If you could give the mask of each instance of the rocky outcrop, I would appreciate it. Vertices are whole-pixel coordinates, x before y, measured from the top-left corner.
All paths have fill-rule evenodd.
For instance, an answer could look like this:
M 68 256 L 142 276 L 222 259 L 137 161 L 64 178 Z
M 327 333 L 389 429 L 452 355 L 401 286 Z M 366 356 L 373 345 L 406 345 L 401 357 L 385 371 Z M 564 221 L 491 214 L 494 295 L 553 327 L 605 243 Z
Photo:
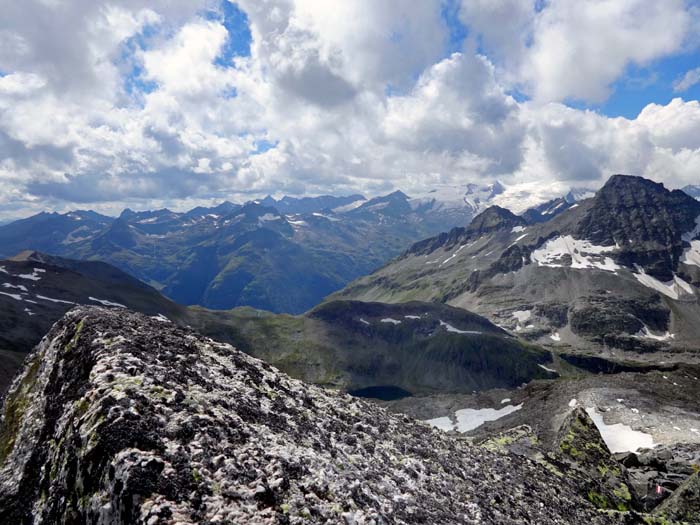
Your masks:
M 700 498 L 692 502 L 692 487 L 697 486 L 697 482 L 693 482 L 689 478 L 700 470 L 700 445 L 679 443 L 680 444 L 659 446 L 652 449 L 644 449 L 634 453 L 617 454 L 618 459 L 627 469 L 636 508 L 647 511 L 657 508 L 663 502 L 672 495 L 676 496 L 668 503 L 664 504 L 658 512 L 664 512 L 672 515 L 676 520 L 687 509 L 693 507 L 700 517 Z
M 122 311 L 80 307 L 69 312 L 39 344 L 6 397 L 2 413 L 0 440 L 0 523 L 36 523 L 157 524 L 192 523 L 502 523 L 620 523 L 622 518 L 597 512 L 589 502 L 579 498 L 573 482 L 521 457 L 493 453 L 452 438 L 404 416 L 391 415 L 379 407 L 293 380 L 271 367 L 232 348 L 170 324 Z

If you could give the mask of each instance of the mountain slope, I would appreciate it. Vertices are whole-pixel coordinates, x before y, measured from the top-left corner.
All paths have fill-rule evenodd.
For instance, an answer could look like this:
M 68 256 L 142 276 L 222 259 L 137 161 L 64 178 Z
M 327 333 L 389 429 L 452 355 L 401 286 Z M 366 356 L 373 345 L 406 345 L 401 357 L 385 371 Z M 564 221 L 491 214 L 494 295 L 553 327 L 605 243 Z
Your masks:
M 114 219 L 89 211 L 76 211 L 65 214 L 51 213 L 41 213 L 26 219 L 22 219 L 0 227 L 0 256 L 9 257 L 27 249 L 43 251 L 48 253 L 61 254 L 70 250 L 70 245 L 92 237 L 109 225 Z
M 582 201 L 545 223 L 529 225 L 515 222 L 514 216 L 496 208 L 488 209 L 466 229 L 459 229 L 416 244 L 401 257 L 369 276 L 353 283 L 334 297 L 389 302 L 416 300 L 446 302 L 486 316 L 498 324 L 536 340 L 556 346 L 572 345 L 578 348 L 613 348 L 640 353 L 656 350 L 697 350 L 700 330 L 700 203 L 679 190 L 668 191 L 662 185 L 637 177 L 613 176 L 594 198 Z M 491 228 L 475 228 L 478 223 L 494 224 Z
M 545 365 L 551 365 L 551 357 L 548 352 L 514 338 L 482 317 L 444 305 L 415 302 L 398 305 L 339 301 L 324 304 L 301 316 L 276 315 L 249 309 L 239 309 L 228 312 L 218 312 L 192 309 L 189 324 L 217 339 L 237 344 L 240 348 L 302 380 L 371 397 L 398 397 L 439 392 L 469 392 L 497 387 L 514 388 L 533 379 L 554 378 Z
M 69 313 L 39 345 L 4 401 L 0 435 L 0 520 L 4 523 L 146 523 L 153 525 L 172 523 L 372 523 L 623 523 L 624 517 L 597 512 L 583 497 L 577 483 L 523 457 L 493 453 L 449 437 L 404 416 L 391 415 L 375 406 L 298 382 L 228 346 L 146 317 L 95 308 L 79 308 Z
M 182 322 L 186 316 L 186 309 L 172 302 L 150 287 L 106 263 L 70 260 L 29 251 L 0 263 L 0 394 L 4 392 L 28 352 L 63 314 L 77 304 L 110 305 L 120 309 L 128 308 L 161 318 Z

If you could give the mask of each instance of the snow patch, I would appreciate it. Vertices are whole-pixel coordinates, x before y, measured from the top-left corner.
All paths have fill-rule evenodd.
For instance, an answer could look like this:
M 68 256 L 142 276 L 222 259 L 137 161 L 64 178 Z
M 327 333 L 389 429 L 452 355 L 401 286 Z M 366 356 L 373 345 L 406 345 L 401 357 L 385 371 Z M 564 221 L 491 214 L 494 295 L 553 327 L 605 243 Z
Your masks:
M 91 301 L 99 303 L 103 305 L 103 306 L 116 307 L 123 308 L 127 308 L 125 305 L 107 300 L 103 299 L 99 299 L 91 296 L 88 299 Z
M 523 226 L 516 226 L 512 228 L 511 233 L 518 233 L 523 231 L 527 228 Z
M 442 266 L 447 263 L 451 260 L 455 258 L 467 245 L 461 245 L 451 256 L 446 259 L 441 263 L 440 262 L 440 266 Z
M 611 258 L 601 255 L 615 250 L 617 246 L 597 246 L 586 240 L 576 240 L 571 235 L 557 237 L 548 241 L 540 248 L 532 252 L 530 260 L 540 266 L 553 267 L 569 267 L 577 269 L 598 269 L 613 272 L 621 268 Z M 570 265 L 565 264 L 564 260 L 567 256 L 571 258 Z
M 635 452 L 641 448 L 653 448 L 655 444 L 651 435 L 640 431 L 635 431 L 629 426 L 619 423 L 610 425 L 605 423 L 602 415 L 593 407 L 587 407 L 586 411 L 595 424 L 606 444 L 612 453 L 623 452 Z
M 23 301 L 23 298 L 18 294 L 13 294 L 4 292 L 0 292 L 1 295 L 4 295 L 12 298 L 18 301 Z
M 691 247 L 685 250 L 680 260 L 681 263 L 688 265 L 692 265 L 700 267 L 700 240 L 693 240 L 695 241 L 690 241 Z
M 516 311 L 512 312 L 513 318 L 514 316 L 517 320 L 519 324 L 522 324 L 529 320 L 531 317 L 532 310 L 518 310 L 520 311 Z
M 554 340 L 553 341 L 559 342 L 561 341 L 561 337 L 559 333 L 557 332 L 554 333 L 550 335 L 550 339 Z
M 501 400 L 501 404 L 506 404 L 511 402 L 511 398 L 505 398 Z
M 650 339 L 658 341 L 666 341 L 671 340 L 675 338 L 675 334 L 671 334 L 668 330 L 665 334 L 661 335 L 657 335 L 651 332 L 648 327 L 644 325 L 643 329 L 634 336 L 636 337 Z
M 360 318 L 359 321 L 364 324 L 366 325 L 370 325 L 370 322 L 369 322 L 363 318 Z
M 576 398 L 572 398 L 568 404 L 569 407 L 572 408 L 576 407 L 578 402 Z
M 380 320 L 381 323 L 390 323 L 396 325 L 401 324 L 401 322 L 402 321 L 391 318 L 385 318 Z
M 417 320 L 421 319 L 421 317 L 420 316 L 412 315 L 405 315 L 404 318 L 408 319 Z
M 5 288 L 9 288 L 18 289 L 24 292 L 28 292 L 27 288 L 25 286 L 21 285 L 15 285 L 8 283 L 4 283 L 1 285 Z
M 547 367 L 547 366 L 540 364 L 538 364 L 539 367 L 550 373 L 559 374 L 556 370 Z
M 331 209 L 335 213 L 344 213 L 356 209 L 367 201 L 365 199 L 361 199 L 351 203 Z
M 434 427 L 445 432 L 454 430 L 454 423 L 449 417 L 445 416 L 424 421 Z
M 17 277 L 28 280 L 37 281 L 41 279 L 40 273 L 44 273 L 46 271 L 45 270 L 37 268 L 33 268 L 33 273 L 29 274 L 19 274 Z
M 339 219 L 329 216 L 317 212 L 313 212 L 312 214 L 313 216 L 323 218 L 332 222 L 339 222 L 340 219 Z
M 171 323 L 170 319 L 169 319 L 165 316 L 162 314 L 160 313 L 154 316 L 151 316 L 151 319 L 162 322 Z

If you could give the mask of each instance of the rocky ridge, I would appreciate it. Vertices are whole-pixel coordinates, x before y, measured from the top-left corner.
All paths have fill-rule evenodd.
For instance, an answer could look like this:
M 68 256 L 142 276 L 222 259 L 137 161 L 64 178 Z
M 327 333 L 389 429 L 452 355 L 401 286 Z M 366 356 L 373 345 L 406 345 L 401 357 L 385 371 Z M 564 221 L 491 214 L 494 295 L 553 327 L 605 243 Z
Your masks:
M 553 523 L 637 523 L 629 513 L 601 513 L 584 499 L 574 481 L 524 457 L 487 451 L 452 438 L 404 416 L 392 415 L 375 405 L 295 381 L 266 364 L 196 333 L 146 317 L 114 310 L 80 307 L 71 311 L 43 338 L 5 399 L 0 430 L 0 520 L 4 523 L 146 523 L 150 525 L 184 523 Z

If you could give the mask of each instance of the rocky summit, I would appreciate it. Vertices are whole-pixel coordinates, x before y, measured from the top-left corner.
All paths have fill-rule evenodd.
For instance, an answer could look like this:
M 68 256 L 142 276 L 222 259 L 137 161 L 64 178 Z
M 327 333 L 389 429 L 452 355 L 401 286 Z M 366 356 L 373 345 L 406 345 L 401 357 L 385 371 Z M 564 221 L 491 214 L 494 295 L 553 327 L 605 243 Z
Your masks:
M 187 329 L 138 314 L 96 307 L 77 307 L 56 324 L 35 349 L 5 398 L 0 430 L 0 523 L 93 524 L 335 523 L 356 524 L 404 523 L 593 524 L 638 522 L 628 513 L 597 510 L 585 497 L 574 479 L 523 456 L 492 452 L 366 402 L 291 379 L 269 365 Z

